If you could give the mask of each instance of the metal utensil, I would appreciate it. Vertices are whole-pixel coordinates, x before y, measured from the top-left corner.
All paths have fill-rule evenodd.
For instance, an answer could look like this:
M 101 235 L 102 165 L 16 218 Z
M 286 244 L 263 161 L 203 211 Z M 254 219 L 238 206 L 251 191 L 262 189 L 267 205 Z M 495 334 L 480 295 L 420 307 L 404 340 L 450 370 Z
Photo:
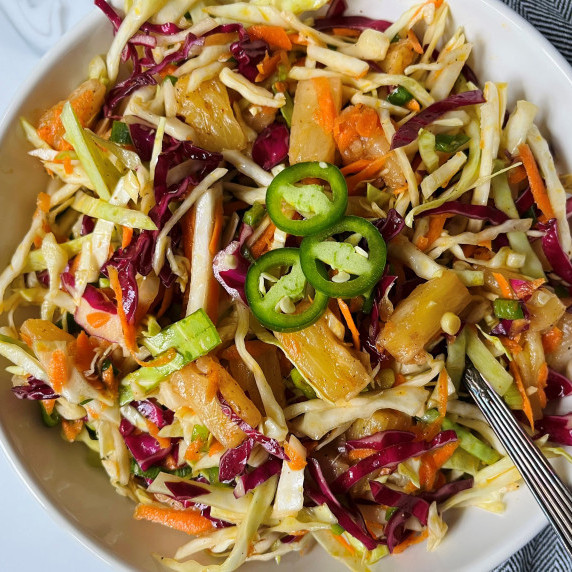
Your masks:
M 572 494 L 528 435 L 519 424 L 508 407 L 492 387 L 473 366 L 467 366 L 464 376 L 465 384 L 478 406 L 522 476 L 527 485 L 570 555 L 572 555 Z

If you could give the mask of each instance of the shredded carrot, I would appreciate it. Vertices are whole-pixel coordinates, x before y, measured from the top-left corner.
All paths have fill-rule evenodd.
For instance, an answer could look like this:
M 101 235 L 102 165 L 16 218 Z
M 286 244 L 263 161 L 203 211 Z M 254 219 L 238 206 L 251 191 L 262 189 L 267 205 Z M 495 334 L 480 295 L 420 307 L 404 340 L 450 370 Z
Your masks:
M 123 249 L 127 247 L 131 242 L 133 235 L 133 228 L 132 228 L 124 226 L 122 228 L 122 243 L 121 248 Z
M 249 205 L 243 201 L 235 200 L 224 203 L 223 211 L 225 216 L 230 216 L 235 212 L 249 207 Z
M 185 256 L 189 262 L 192 262 L 192 255 L 196 216 L 196 210 L 193 208 L 185 213 L 181 220 L 183 249 Z
M 520 165 L 515 168 L 511 169 L 508 173 L 508 180 L 510 184 L 515 185 L 519 184 L 527 178 L 527 174 L 526 171 L 522 165 Z
M 87 334 L 82 330 L 74 343 L 75 347 L 73 352 L 74 356 L 74 361 L 78 369 L 83 372 L 90 370 L 95 353 Z
M 392 190 L 392 193 L 396 196 L 397 196 L 403 193 L 408 190 L 408 185 L 406 184 L 402 186 Z
M 489 250 L 492 250 L 492 241 L 490 240 L 483 240 L 478 243 L 478 246 L 485 248 Z
M 539 171 L 537 163 L 529 146 L 525 142 L 518 147 L 521 160 L 526 171 L 529 180 L 530 186 L 535 202 L 544 215 L 541 218 L 542 222 L 556 217 L 555 215 L 547 193 L 546 187 Z
M 44 399 L 43 401 L 42 399 L 42 404 L 47 415 L 51 415 L 53 412 L 55 407 L 56 401 L 56 399 Z
M 442 214 L 438 215 L 431 215 L 429 218 L 429 227 L 426 235 L 420 239 L 425 237 L 426 241 L 418 240 L 419 244 L 416 244 L 420 250 L 425 251 L 438 239 L 443 231 L 445 223 L 452 215 L 448 214 Z
M 232 32 L 228 33 L 218 33 L 212 34 L 206 37 L 204 43 L 204 47 L 211 46 L 227 44 L 233 42 L 238 38 L 237 34 Z
M 117 311 L 121 324 L 125 343 L 129 351 L 133 354 L 137 353 L 138 350 L 136 344 L 136 333 L 134 325 L 129 323 L 126 316 L 123 305 L 123 296 L 121 287 L 119 281 L 118 273 L 117 269 L 112 266 L 108 266 L 108 274 L 111 287 L 115 293 L 117 304 Z
M 359 461 L 368 457 L 376 453 L 377 451 L 373 449 L 353 449 L 347 452 L 347 456 L 350 461 Z
M 523 351 L 522 346 L 515 340 L 503 336 L 499 336 L 503 345 L 509 350 L 511 354 L 516 355 Z
M 110 318 L 110 314 L 103 312 L 91 312 L 85 317 L 89 325 L 94 328 L 99 328 L 105 326 L 109 322 Z
M 48 368 L 48 376 L 53 389 L 57 394 L 61 393 L 68 379 L 68 370 L 67 357 L 64 351 L 60 350 L 55 350 L 50 357 Z
M 209 252 L 212 256 L 217 253 L 219 248 L 223 225 L 223 212 L 222 203 L 220 202 L 215 206 L 214 219 L 214 223 L 210 242 L 209 243 Z
M 286 454 L 289 458 L 288 466 L 294 471 L 298 470 L 302 470 L 307 464 L 305 460 L 293 447 L 288 444 L 290 443 L 284 443 L 284 450 Z
M 547 385 L 548 375 L 548 365 L 545 361 L 539 369 L 537 384 L 539 395 L 540 405 L 543 409 L 547 403 L 547 397 L 545 391 Z
M 332 133 L 335 123 L 337 115 L 335 103 L 332 95 L 330 82 L 327 78 L 323 77 L 312 78 L 312 83 L 317 97 L 317 101 L 321 102 L 314 114 L 313 119 L 319 124 L 326 133 Z
M 165 457 L 164 462 L 164 466 L 170 471 L 175 471 L 179 466 L 174 457 L 171 453 Z
M 262 61 L 256 66 L 258 73 L 255 79 L 255 82 L 262 82 L 273 74 L 277 68 L 281 60 L 281 56 L 280 53 L 275 54 L 271 57 L 267 52 Z
M 258 340 L 250 340 L 245 342 L 245 346 L 249 354 L 256 358 L 274 349 L 274 346 Z M 241 359 L 240 355 L 235 344 L 227 348 L 220 354 L 222 358 L 229 361 L 233 361 Z
M 437 383 L 438 407 L 439 417 L 429 424 L 414 426 L 421 428 L 415 431 L 420 439 L 428 441 L 434 438 L 438 434 L 441 429 L 442 423 L 447 411 L 448 393 L 448 375 L 446 370 L 444 367 L 440 372 Z
M 275 225 L 271 222 L 258 239 L 251 247 L 251 253 L 254 258 L 257 259 L 263 254 L 269 250 L 272 245 L 274 240 L 274 236 L 276 229 Z
M 187 448 L 184 456 L 187 461 L 192 462 L 196 462 L 199 458 L 201 449 L 205 443 L 199 438 L 191 442 Z
M 353 37 L 357 38 L 361 35 L 361 31 L 349 28 L 343 28 L 339 27 L 341 28 L 333 28 L 332 30 L 332 34 L 338 36 Z
M 179 510 L 171 508 L 154 506 L 150 505 L 138 504 L 135 510 L 134 517 L 137 520 L 147 520 L 155 523 L 162 524 L 171 528 L 193 535 L 211 531 L 213 528 L 212 521 L 201 515 L 199 511 L 192 509 Z
M 390 154 L 386 154 L 369 162 L 369 165 L 360 172 L 352 176 L 347 178 L 348 192 L 349 195 L 356 195 L 356 190 L 359 184 L 366 181 L 375 179 L 379 174 L 386 162 Z
M 345 166 L 341 169 L 342 174 L 345 176 L 357 173 L 371 164 L 371 161 L 366 159 L 360 159 Z
M 168 449 L 171 445 L 171 441 L 170 439 L 159 436 L 159 432 L 160 430 L 158 426 L 149 419 L 144 419 L 147 426 L 149 434 L 154 438 L 155 438 L 159 445 L 163 449 Z
M 138 359 L 134 356 L 132 356 L 137 362 L 141 367 L 161 367 L 166 365 L 172 361 L 177 356 L 177 352 L 175 348 L 170 348 L 161 355 L 150 361 L 142 361 Z
M 428 536 L 428 530 L 426 527 L 423 531 L 417 534 L 412 534 L 399 544 L 395 546 L 392 553 L 395 554 L 399 554 L 406 550 L 410 546 L 417 544 L 425 540 Z
M 413 29 L 409 29 L 407 35 L 412 47 L 415 52 L 421 55 L 423 55 L 424 51 Z
M 545 353 L 551 353 L 555 351 L 560 345 L 562 341 L 563 337 L 563 333 L 561 329 L 554 325 L 549 331 L 542 335 L 542 343 Z
M 308 46 L 310 44 L 309 43 L 308 39 L 304 36 L 298 33 L 292 33 L 287 35 L 292 43 L 293 44 L 304 46 Z M 305 60 L 305 58 L 303 58 L 302 63 L 296 62 L 295 65 L 304 65 L 303 60 Z
M 401 373 L 397 373 L 395 377 L 395 381 L 394 386 L 398 386 L 406 382 L 407 380 L 403 374 Z
M 413 112 L 419 112 L 421 109 L 419 102 L 415 99 L 414 98 L 407 102 L 405 106 L 408 110 L 409 110 Z
M 208 453 L 209 457 L 211 457 L 217 454 L 223 450 L 224 450 L 224 446 L 218 441 L 217 440 L 213 440 L 210 446 Z
M 262 25 L 253 25 L 246 30 L 251 39 L 257 39 L 266 41 L 271 46 L 283 49 L 288 51 L 292 49 L 292 43 L 291 39 L 285 31 L 284 29 L 278 26 Z
M 178 68 L 179 67 L 173 64 L 169 64 L 159 72 L 160 77 L 164 78 L 169 75 L 173 75 L 173 74 Z
M 520 371 L 515 361 L 514 360 L 509 363 L 509 368 L 523 401 L 523 410 L 530 424 L 532 430 L 534 433 L 534 419 L 533 412 L 529 397 L 524 386 L 524 385 Z
M 49 195 L 48 194 L 44 192 L 40 192 L 37 197 L 37 206 L 40 211 L 46 214 L 49 213 L 51 200 Z
M 508 299 L 513 299 L 514 295 L 511 287 L 508 281 L 502 273 L 492 272 L 493 276 L 497 283 L 501 292 L 501 297 Z
M 356 553 L 356 550 L 341 534 L 339 535 L 334 534 L 334 539 L 353 555 L 357 554 Z
M 434 450 L 423 454 L 420 459 L 419 477 L 421 488 L 425 490 L 431 490 L 434 488 L 438 475 L 439 470 L 451 457 L 459 445 L 459 441 L 455 441 L 447 444 Z
M 359 351 L 361 346 L 359 332 L 356 326 L 350 311 L 346 303 L 340 298 L 337 299 L 342 314 L 344 318 L 351 333 L 355 349 Z
M 102 374 L 102 378 L 103 382 L 107 389 L 115 393 L 117 390 L 117 385 L 113 367 L 110 366 L 105 369 Z
M 71 421 L 67 420 L 62 420 L 62 427 L 65 439 L 69 442 L 74 442 L 83 428 L 83 420 L 78 420 Z

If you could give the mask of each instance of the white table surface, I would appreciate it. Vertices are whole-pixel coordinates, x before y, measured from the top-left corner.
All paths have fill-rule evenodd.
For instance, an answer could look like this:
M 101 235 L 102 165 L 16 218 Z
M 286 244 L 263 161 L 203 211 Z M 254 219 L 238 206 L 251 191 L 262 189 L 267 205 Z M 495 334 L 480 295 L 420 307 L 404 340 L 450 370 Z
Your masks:
M 12 467 L 4 454 L 0 452 L 0 571 L 5 572 L 34 572 L 38 571 L 77 572 L 105 572 L 111 570 L 109 566 L 85 548 L 65 530 L 60 528 L 36 500 Z M 34 69 L 41 55 L 54 44 L 63 33 L 93 9 L 92 0 L 0 0 L 0 68 L 2 72 L 0 95 L 0 117 L 2 117 L 11 100 L 15 97 L 21 84 Z

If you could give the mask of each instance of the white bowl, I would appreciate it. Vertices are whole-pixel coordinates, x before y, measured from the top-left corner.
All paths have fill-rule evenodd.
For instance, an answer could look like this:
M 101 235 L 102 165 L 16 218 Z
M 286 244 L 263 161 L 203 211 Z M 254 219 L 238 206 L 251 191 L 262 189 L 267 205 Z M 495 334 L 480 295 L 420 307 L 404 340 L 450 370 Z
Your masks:
M 186 535 L 132 519 L 133 503 L 115 494 L 103 471 L 89 466 L 82 445 L 70 446 L 60 439 L 58 431 L 48 430 L 40 423 L 35 404 L 16 400 L 11 393 L 8 375 L 3 375 L 0 391 L 0 440 L 8 457 L 40 503 L 60 525 L 65 527 L 81 542 L 118 570 L 157 570 L 158 566 L 151 556 L 152 552 L 170 555 L 187 539 Z M 568 134 L 572 132 L 572 115 L 567 112 L 572 86 L 572 73 L 567 63 L 536 30 L 497 0 L 451 0 L 455 25 L 463 25 L 470 41 L 474 43 L 474 68 L 481 81 L 491 80 L 509 83 L 511 103 L 524 96 L 540 106 L 539 120 L 542 130 L 548 133 L 561 168 L 572 167 L 572 149 L 566 144 Z M 28 145 L 18 125 L 18 117 L 24 116 L 34 122 L 43 110 L 68 94 L 86 75 L 87 65 L 93 55 L 105 52 L 111 38 L 110 26 L 101 14 L 93 14 L 61 41 L 40 64 L 9 111 L 0 130 L 0 192 L 4 194 L 0 233 L 2 248 L 0 265 L 4 266 L 28 226 L 37 193 L 45 188 L 46 176 L 37 161 L 27 156 Z M 389 571 L 488 570 L 515 552 L 543 528 L 546 522 L 531 496 L 525 489 L 507 496 L 508 509 L 504 515 L 495 515 L 476 509 L 453 511 L 446 515 L 449 533 L 436 553 L 427 553 L 423 546 L 415 547 L 401 555 L 383 560 L 379 567 Z M 352 11 L 393 20 L 414 2 L 410 0 L 351 0 Z M 285 558 L 281 567 L 285 572 L 299 568 L 341 570 L 346 569 L 316 548 L 300 562 L 298 557 Z M 247 570 L 262 570 L 274 565 L 248 565 Z M 570 483 L 572 471 L 564 467 Z

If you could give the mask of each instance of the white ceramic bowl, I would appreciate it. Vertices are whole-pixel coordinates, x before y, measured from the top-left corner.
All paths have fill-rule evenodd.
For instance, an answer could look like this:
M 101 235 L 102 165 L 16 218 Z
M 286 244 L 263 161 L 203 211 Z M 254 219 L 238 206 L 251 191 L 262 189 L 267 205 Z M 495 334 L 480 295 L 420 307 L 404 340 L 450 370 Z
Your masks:
M 169 555 L 187 539 L 186 535 L 132 519 L 133 505 L 130 501 L 116 495 L 103 471 L 87 465 L 85 449 L 80 445 L 71 447 L 60 439 L 57 431 L 49 431 L 40 423 L 35 405 L 12 398 L 8 375 L 3 375 L 0 391 L 0 439 L 5 452 L 39 501 L 60 525 L 118 570 L 157 570 L 158 566 L 149 554 L 156 552 Z M 566 62 L 548 42 L 526 22 L 496 0 L 451 0 L 454 23 L 465 27 L 469 40 L 474 43 L 473 67 L 481 80 L 509 82 L 511 103 L 523 97 L 539 104 L 539 124 L 550 137 L 561 168 L 572 167 L 572 149 L 565 144 L 572 129 L 572 115 L 567 112 L 572 89 L 572 72 Z M 93 55 L 105 52 L 111 38 L 110 26 L 102 15 L 94 14 L 67 36 L 43 60 L 9 111 L 0 130 L 0 191 L 4 198 L 0 215 L 1 267 L 5 265 L 28 226 L 37 193 L 45 188 L 46 177 L 39 163 L 26 155 L 28 146 L 18 125 L 18 117 L 24 115 L 33 122 L 43 110 L 64 97 L 85 77 L 88 63 Z M 380 567 L 387 571 L 488 570 L 513 553 L 539 532 L 546 522 L 526 489 L 507 496 L 508 509 L 504 515 L 495 515 L 476 509 L 452 511 L 446 515 L 450 532 L 436 553 L 427 553 L 422 545 L 396 557 L 383 560 Z M 351 0 L 352 11 L 393 20 L 412 4 L 412 0 Z M 344 570 L 342 565 L 330 559 L 317 547 L 300 562 L 298 557 L 285 558 L 280 569 L 291 572 L 301 565 L 310 570 Z M 247 566 L 251 571 L 267 569 L 273 564 Z M 567 468 L 569 483 L 572 473 Z

